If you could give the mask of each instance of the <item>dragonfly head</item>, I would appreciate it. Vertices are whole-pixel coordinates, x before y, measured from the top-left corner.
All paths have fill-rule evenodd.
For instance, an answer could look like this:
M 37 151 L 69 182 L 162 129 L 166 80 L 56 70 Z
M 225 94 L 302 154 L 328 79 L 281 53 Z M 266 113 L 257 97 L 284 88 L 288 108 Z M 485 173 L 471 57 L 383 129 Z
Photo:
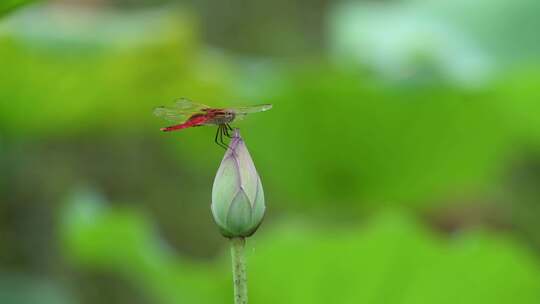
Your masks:
M 231 120 L 232 121 L 235 117 L 235 113 L 231 111 L 225 111 L 225 116 L 226 118 Z

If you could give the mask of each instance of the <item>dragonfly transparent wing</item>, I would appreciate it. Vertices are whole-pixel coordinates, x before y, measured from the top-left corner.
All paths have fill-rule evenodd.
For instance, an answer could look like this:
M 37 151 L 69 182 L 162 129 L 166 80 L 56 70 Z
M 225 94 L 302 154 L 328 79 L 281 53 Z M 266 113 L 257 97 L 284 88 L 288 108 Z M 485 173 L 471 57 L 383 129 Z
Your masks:
M 155 108 L 153 114 L 159 117 L 163 118 L 172 122 L 182 122 L 186 120 L 194 114 L 199 113 L 204 113 L 209 107 L 203 104 L 193 102 L 186 99 L 180 99 L 171 106 L 162 106 Z
M 266 111 L 272 108 L 272 104 L 260 104 L 262 105 L 257 105 L 241 107 L 234 108 L 228 109 L 232 111 L 237 115 L 245 115 L 253 113 L 262 112 Z

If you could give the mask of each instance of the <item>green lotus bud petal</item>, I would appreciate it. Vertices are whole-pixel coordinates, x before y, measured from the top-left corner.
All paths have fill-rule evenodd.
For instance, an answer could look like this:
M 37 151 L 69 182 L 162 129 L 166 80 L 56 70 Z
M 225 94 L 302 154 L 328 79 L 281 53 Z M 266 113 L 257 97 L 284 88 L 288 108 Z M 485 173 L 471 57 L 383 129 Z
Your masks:
M 213 216 L 223 235 L 227 237 L 245 237 L 249 236 L 255 232 L 261 223 L 264 216 L 265 209 L 264 194 L 260 178 L 245 144 L 241 137 L 238 129 L 236 129 L 232 138 L 228 149 L 222 161 L 215 178 L 212 191 L 212 202 L 211 207 Z
M 233 200 L 230 207 L 227 215 L 226 224 L 228 229 L 232 233 L 236 235 L 241 235 L 245 231 L 250 229 L 252 213 L 252 209 L 250 204 L 249 199 L 243 190 L 241 189 L 237 194 Z

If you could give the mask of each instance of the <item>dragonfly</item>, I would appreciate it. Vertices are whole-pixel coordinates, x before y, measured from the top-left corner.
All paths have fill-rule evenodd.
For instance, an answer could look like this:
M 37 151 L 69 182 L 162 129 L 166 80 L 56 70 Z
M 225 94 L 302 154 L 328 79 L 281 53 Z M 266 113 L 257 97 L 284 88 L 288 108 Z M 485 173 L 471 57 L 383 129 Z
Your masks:
M 228 146 L 224 140 L 224 136 L 231 138 L 230 132 L 234 129 L 229 125 L 234 121 L 240 119 L 249 114 L 266 111 L 272 108 L 272 104 L 264 104 L 248 106 L 227 108 L 213 108 L 203 104 L 193 102 L 187 99 L 180 99 L 171 106 L 161 106 L 154 109 L 154 115 L 177 124 L 159 129 L 165 132 L 180 130 L 192 127 L 196 127 L 210 125 L 214 125 L 218 126 L 214 141 L 221 147 L 228 150 Z

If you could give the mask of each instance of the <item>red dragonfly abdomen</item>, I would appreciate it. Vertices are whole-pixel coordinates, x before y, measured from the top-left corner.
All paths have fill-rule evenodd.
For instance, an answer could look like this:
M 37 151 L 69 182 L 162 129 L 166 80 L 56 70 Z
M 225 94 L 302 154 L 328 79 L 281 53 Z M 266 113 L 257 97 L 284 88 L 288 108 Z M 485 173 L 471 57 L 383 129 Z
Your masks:
M 208 121 L 208 117 L 205 115 L 200 114 L 196 114 L 191 117 L 185 122 L 181 124 L 171 126 L 163 128 L 161 128 L 161 131 L 167 132 L 168 131 L 172 131 L 179 130 L 191 127 L 199 126 L 202 125 Z

